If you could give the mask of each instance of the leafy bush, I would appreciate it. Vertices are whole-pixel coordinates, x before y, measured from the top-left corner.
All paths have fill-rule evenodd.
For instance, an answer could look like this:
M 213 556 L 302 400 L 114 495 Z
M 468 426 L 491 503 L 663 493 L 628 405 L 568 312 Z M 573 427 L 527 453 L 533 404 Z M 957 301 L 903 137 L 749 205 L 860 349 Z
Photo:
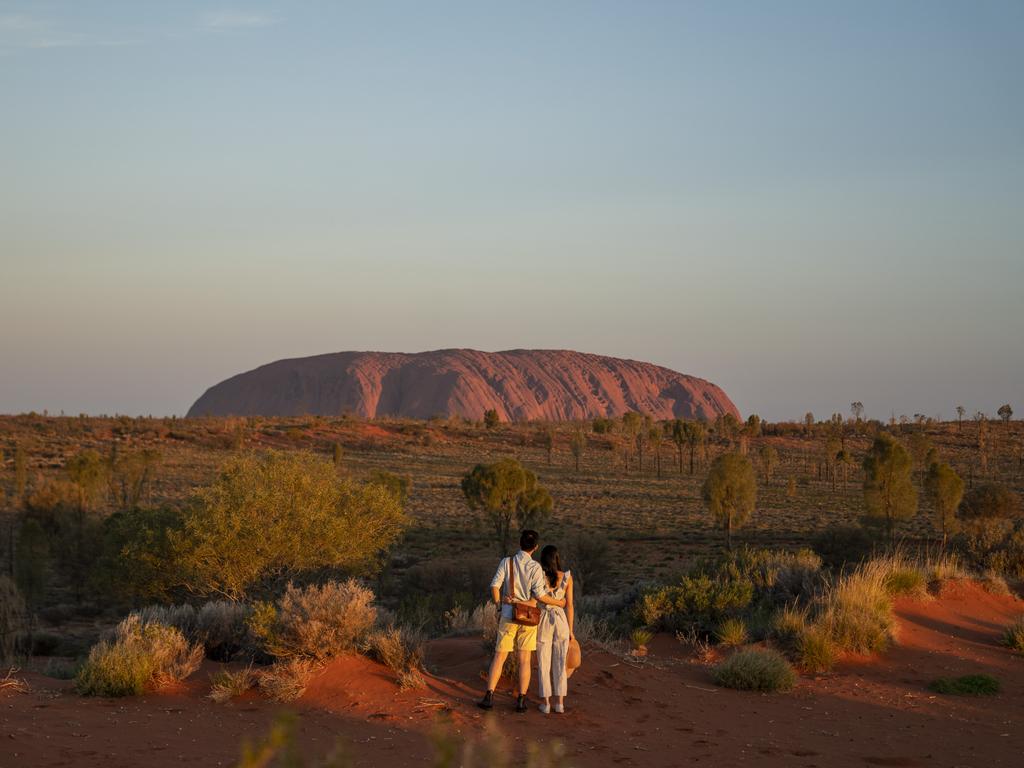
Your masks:
M 743 620 L 736 618 L 731 618 L 723 621 L 719 626 L 715 633 L 716 637 L 721 645 L 728 647 L 736 647 L 744 645 L 748 639 L 748 634 L 747 627 Z
M 423 636 L 406 628 L 392 626 L 371 632 L 365 642 L 365 649 L 368 655 L 384 664 L 396 673 L 400 686 L 404 689 L 424 686 L 423 672 L 424 642 Z
M 796 673 L 783 656 L 774 650 L 749 648 L 735 652 L 714 669 L 714 681 L 719 686 L 737 689 L 769 692 L 790 690 L 796 682 Z
M 374 593 L 351 578 L 344 583 L 332 582 L 300 588 L 290 584 L 276 605 L 261 603 L 256 605 L 248 621 L 249 629 L 255 637 L 263 643 L 268 653 L 281 659 L 300 658 L 324 660 L 345 652 L 357 651 L 377 619 L 377 610 L 373 605 Z
M 832 525 L 819 532 L 814 538 L 813 549 L 821 558 L 824 565 L 831 568 L 838 568 L 848 564 L 860 563 L 870 556 L 875 546 L 875 540 L 863 527 L 846 525 Z
M 24 601 L 14 582 L 7 575 L 0 575 L 0 663 L 7 663 L 13 660 L 19 650 L 24 639 L 27 622 L 26 609 Z
M 965 519 L 994 518 L 1008 519 L 1019 516 L 1020 510 L 1020 502 L 1017 494 L 1004 485 L 997 483 L 986 483 L 969 490 L 964 496 L 959 509 L 960 516 Z
M 220 593 L 238 599 L 265 579 L 286 577 L 305 570 L 329 567 L 356 572 L 369 571 L 401 532 L 407 522 L 397 498 L 388 488 L 372 483 L 363 485 L 339 477 L 332 464 L 308 452 L 237 456 L 225 463 L 215 483 L 199 491 L 183 515 L 181 529 L 168 532 L 176 565 L 184 585 L 196 594 Z
M 134 612 L 142 625 L 157 624 L 177 628 L 185 637 L 192 638 L 196 636 L 197 615 L 193 606 L 186 604 L 180 605 L 151 605 Z
M 1015 651 L 1024 652 L 1024 615 L 1018 620 L 1006 627 L 1001 639 L 1003 645 Z
M 715 579 L 705 574 L 692 577 L 684 577 L 678 585 L 658 588 L 643 595 L 637 605 L 636 613 L 642 624 L 677 631 L 694 625 L 708 631 L 729 615 L 740 611 L 750 605 L 753 597 L 753 586 L 750 581 L 741 579 L 733 580 Z
M 1012 520 L 980 518 L 966 524 L 960 534 L 953 539 L 953 546 L 972 570 L 991 571 L 1013 578 L 1020 579 L 1024 578 L 1024 520 Z
M 936 693 L 948 695 L 981 696 L 995 695 L 1002 689 L 998 679 L 986 674 L 978 674 L 951 678 L 941 678 L 929 683 L 929 689 Z
M 312 659 L 306 658 L 293 658 L 275 663 L 269 667 L 256 673 L 258 687 L 271 698 L 280 702 L 291 702 L 301 697 L 312 678 L 321 667 L 320 663 Z
M 487 620 L 487 614 L 495 614 L 495 609 L 491 604 L 483 603 L 470 611 L 460 606 L 456 606 L 445 614 L 445 625 L 447 633 L 451 635 L 473 635 L 482 633 Z
M 83 695 L 112 696 L 138 695 L 148 689 L 161 687 L 184 679 L 197 669 L 203 658 L 202 646 L 190 644 L 179 629 L 157 623 L 143 624 L 138 615 L 132 614 L 119 624 L 111 640 L 102 640 L 92 648 L 75 681 L 76 689 Z
M 812 594 L 820 578 L 822 559 L 812 551 L 804 549 L 793 552 L 778 550 L 744 548 L 728 557 L 721 571 L 735 579 L 749 580 L 753 585 L 757 596 L 777 604 L 786 603 Z
M 221 670 L 214 675 L 211 680 L 211 689 L 207 697 L 217 703 L 225 703 L 251 689 L 256 683 L 256 676 L 251 666 L 240 670 L 233 671 L 229 670 Z
M 234 601 L 221 600 L 206 602 L 197 613 L 195 624 L 195 635 L 204 645 L 207 656 L 214 659 L 228 661 L 238 652 L 250 644 L 248 621 L 253 609 L 250 605 Z

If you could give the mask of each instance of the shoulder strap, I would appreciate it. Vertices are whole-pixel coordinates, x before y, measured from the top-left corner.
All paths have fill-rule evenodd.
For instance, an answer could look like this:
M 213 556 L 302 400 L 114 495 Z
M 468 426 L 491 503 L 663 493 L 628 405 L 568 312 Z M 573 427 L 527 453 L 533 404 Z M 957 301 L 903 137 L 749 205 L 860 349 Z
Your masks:
M 513 558 L 511 555 L 508 559 L 509 575 L 509 580 L 510 584 L 509 591 L 509 597 L 515 599 L 515 579 L 513 563 Z

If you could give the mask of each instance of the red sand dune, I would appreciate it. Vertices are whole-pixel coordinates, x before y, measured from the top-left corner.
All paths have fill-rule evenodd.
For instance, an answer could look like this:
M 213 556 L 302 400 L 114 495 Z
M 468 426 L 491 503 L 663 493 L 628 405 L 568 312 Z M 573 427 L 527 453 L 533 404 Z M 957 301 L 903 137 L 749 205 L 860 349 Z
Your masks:
M 1024 611 L 1021 601 L 992 595 L 966 584 L 933 601 L 900 603 L 901 644 L 877 660 L 842 663 L 834 675 L 802 680 L 791 694 L 763 695 L 719 689 L 711 685 L 708 669 L 687 655 L 675 639 L 662 635 L 652 644 L 652 655 L 642 665 L 594 649 L 586 650 L 584 665 L 570 681 L 569 711 L 566 715 L 513 714 L 511 698 L 503 692 L 493 713 L 485 714 L 474 707 L 486 658 L 476 638 L 445 639 L 431 643 L 428 660 L 434 670 L 424 690 L 400 692 L 388 670 L 358 656 L 334 661 L 291 708 L 301 715 L 299 742 L 307 755 L 323 755 L 340 739 L 348 744 L 357 766 L 431 766 L 430 735 L 442 710 L 460 737 L 482 738 L 489 723 L 497 723 L 516 752 L 531 742 L 564 741 L 573 765 L 663 767 L 686 765 L 729 766 L 1020 766 L 1024 745 L 1024 660 L 997 645 L 1001 628 Z M 216 664 L 209 664 L 177 692 L 120 700 L 80 699 L 69 692 L 69 684 L 28 674 L 33 692 L 0 698 L 0 766 L 26 768 L 40 766 L 161 767 L 181 764 L 232 765 L 242 740 L 261 735 L 282 707 L 252 694 L 222 706 L 202 698 Z M 925 686 L 934 678 L 978 672 L 994 673 L 1004 685 L 999 696 L 977 699 L 935 696 Z
M 462 348 L 420 353 L 345 352 L 278 361 L 230 378 L 208 389 L 189 410 L 188 416 L 255 415 L 283 416 L 356 414 L 364 417 L 391 416 L 422 418 L 452 414 L 480 420 L 486 410 L 495 409 L 503 421 L 533 420 L 568 420 L 617 415 L 632 410 L 645 412 L 655 418 L 700 418 L 711 420 L 724 413 L 740 414 L 723 390 L 710 382 L 647 363 L 568 351 L 546 350 L 518 350 L 490 353 Z

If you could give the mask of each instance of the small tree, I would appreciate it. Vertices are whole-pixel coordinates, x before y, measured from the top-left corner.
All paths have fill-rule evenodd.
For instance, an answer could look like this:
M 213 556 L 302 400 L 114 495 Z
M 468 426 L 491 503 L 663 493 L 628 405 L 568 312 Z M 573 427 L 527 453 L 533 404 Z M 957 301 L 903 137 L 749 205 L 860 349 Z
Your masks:
M 957 414 L 958 420 L 958 431 L 962 431 L 962 422 L 963 418 L 966 413 L 966 408 L 962 405 L 957 405 L 955 410 Z
M 911 454 L 889 433 L 880 433 L 875 439 L 863 462 L 865 475 L 863 489 L 865 505 L 868 517 L 882 520 L 887 529 L 891 543 L 895 545 L 895 525 L 897 521 L 912 517 L 917 511 L 917 494 L 911 479 L 912 463 Z
M 462 479 L 461 488 L 468 505 L 472 511 L 481 510 L 488 516 L 494 527 L 496 541 L 504 554 L 508 552 L 512 538 L 512 524 L 515 520 L 521 528 L 538 527 L 550 517 L 553 503 L 549 492 L 537 482 L 536 476 L 514 459 L 507 458 L 488 465 L 478 464 Z
M 539 430 L 537 438 L 538 443 L 546 452 L 548 466 L 552 464 L 552 458 L 555 441 L 555 431 L 553 425 L 546 425 Z
M 863 403 L 859 401 L 855 401 L 850 404 L 851 412 L 858 424 L 861 420 L 864 409 Z
M 836 464 L 842 468 L 843 476 L 843 486 L 845 492 L 848 484 L 848 477 L 849 469 L 854 463 L 853 455 L 847 449 L 842 449 L 837 454 L 835 458 Z
M 824 461 L 826 472 L 826 479 L 830 480 L 833 493 L 836 491 L 837 461 L 837 457 L 842 448 L 841 441 L 835 436 L 827 438 L 824 449 Z
M 108 463 L 94 450 L 82 450 L 66 462 L 65 471 L 75 488 L 77 499 L 74 544 L 71 563 L 66 563 L 70 568 L 76 600 L 81 600 L 87 572 L 95 553 L 90 551 L 92 542 L 87 540 L 87 516 L 107 487 L 109 467 Z
M 705 506 L 712 515 L 719 527 L 725 530 L 728 549 L 732 550 L 732 531 L 742 526 L 749 518 L 755 507 L 757 494 L 756 480 L 752 464 L 748 458 L 732 452 L 719 456 L 713 463 L 703 486 L 702 493 Z
M 19 444 L 15 447 L 14 460 L 14 479 L 15 501 L 19 508 L 23 506 L 25 500 L 27 488 L 27 456 L 23 447 Z
M 332 456 L 333 464 L 336 470 L 340 470 L 343 462 L 343 449 L 341 443 L 337 441 L 333 443 L 332 450 Z
M 694 466 L 695 454 L 698 449 L 703 447 L 706 439 L 706 430 L 704 424 L 698 421 L 686 421 L 684 425 L 686 440 L 689 450 L 689 471 L 690 475 L 694 475 Z
M 677 449 L 678 457 L 678 466 L 679 474 L 683 474 L 683 463 L 684 449 L 686 442 L 685 422 L 681 419 L 675 419 L 672 425 L 671 438 Z
M 500 422 L 500 418 L 496 409 L 487 409 L 484 414 L 484 424 L 487 429 L 492 429 L 498 426 Z
M 663 428 L 659 425 L 654 425 L 648 431 L 648 443 L 654 457 L 656 469 L 656 475 L 660 480 L 661 474 L 661 449 L 664 439 L 664 433 Z
M 398 502 L 400 506 L 404 509 L 409 495 L 411 484 L 411 480 L 409 476 L 405 475 L 401 475 L 381 470 L 376 470 L 370 474 L 368 482 L 382 487 L 390 492 Z
M 627 447 L 635 443 L 642 429 L 643 421 L 641 414 L 634 412 L 627 412 L 621 416 L 622 432 L 627 442 Z M 626 456 L 626 472 L 629 468 L 628 463 L 628 450 Z
M 1008 427 L 1013 414 L 1013 408 L 1008 404 L 1004 404 L 997 409 L 997 413 L 1003 421 L 1006 426 Z
M 997 483 L 987 483 L 978 486 L 965 494 L 960 505 L 960 514 L 962 518 L 971 520 L 988 519 L 1009 519 L 1019 516 L 1020 502 L 1016 494 L 1004 485 Z
M 930 465 L 925 480 L 925 491 L 933 507 L 936 525 L 942 536 L 943 547 L 945 547 L 949 533 L 956 533 L 957 522 L 956 513 L 962 499 L 964 491 L 964 482 L 960 477 L 948 464 L 936 461 Z
M 758 451 L 764 475 L 765 484 L 766 486 L 770 484 L 772 474 L 778 463 L 778 451 L 771 445 L 766 443 L 760 446 Z
M 380 555 L 397 539 L 407 523 L 395 494 L 378 483 L 360 484 L 339 477 L 330 463 L 308 452 L 271 452 L 263 455 L 251 454 L 234 457 L 223 465 L 213 484 L 199 490 L 182 515 L 180 528 L 167 533 L 182 585 L 197 595 L 216 593 L 238 600 L 261 583 L 281 584 L 299 572 L 330 567 L 353 573 L 371 572 L 378 563 Z
M 575 428 L 572 433 L 569 444 L 570 450 L 574 459 L 575 467 L 575 471 L 579 473 L 580 461 L 586 446 L 586 437 L 582 428 Z

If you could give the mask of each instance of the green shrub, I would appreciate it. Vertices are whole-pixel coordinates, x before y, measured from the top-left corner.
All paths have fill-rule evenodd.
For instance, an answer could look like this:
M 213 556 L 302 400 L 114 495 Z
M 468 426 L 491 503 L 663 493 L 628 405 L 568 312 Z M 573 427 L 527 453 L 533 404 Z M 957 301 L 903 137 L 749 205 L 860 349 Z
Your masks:
M 929 689 L 936 693 L 948 695 L 977 696 L 995 695 L 1002 689 L 998 680 L 990 675 L 984 674 L 977 674 L 951 678 L 939 678 L 928 685 Z
M 810 595 L 818 584 L 822 565 L 821 557 L 809 550 L 803 549 L 793 552 L 778 550 L 743 548 L 728 557 L 720 571 L 733 579 L 747 580 L 751 582 L 757 595 L 777 604 L 789 602 Z
M 286 576 L 325 567 L 346 569 L 351 572 L 369 571 L 378 566 L 380 555 L 396 540 L 407 522 L 397 498 L 389 489 L 372 482 L 364 485 L 340 477 L 331 463 L 311 453 L 270 452 L 236 457 L 226 462 L 214 484 L 200 490 L 184 511 L 180 529 L 168 532 L 176 569 L 184 586 L 197 594 L 217 593 L 236 599 L 269 578 Z
M 5 664 L 11 662 L 20 650 L 24 639 L 27 626 L 27 618 L 25 604 L 14 582 L 7 575 L 0 575 L 0 662 Z
M 796 674 L 784 657 L 774 650 L 750 648 L 736 651 L 714 669 L 714 681 L 719 686 L 737 689 L 769 692 L 790 690 L 796 682 Z
M 346 652 L 357 651 L 376 621 L 377 611 L 373 604 L 374 593 L 351 578 L 345 582 L 332 582 L 300 588 L 290 584 L 276 605 L 261 603 L 255 606 L 248 622 L 249 629 L 257 640 L 262 641 L 267 652 L 278 658 L 305 658 L 324 660 Z
M 736 618 L 731 618 L 723 621 L 716 630 L 715 635 L 721 645 L 728 647 L 737 647 L 745 644 L 748 639 L 748 632 L 747 627 L 743 620 Z
M 111 640 L 102 640 L 90 650 L 89 656 L 76 676 L 76 689 L 83 695 L 112 696 L 138 695 L 148 689 L 157 688 L 185 679 L 198 668 L 203 655 L 201 646 L 191 644 L 177 628 L 154 623 L 143 624 L 137 615 L 132 614 L 119 624 Z
M 1001 639 L 1003 645 L 1015 651 L 1024 652 L 1024 615 L 1018 620 L 1006 627 Z
M 715 579 L 705 574 L 683 578 L 678 585 L 659 588 L 642 595 L 637 605 L 636 614 L 642 624 L 669 630 L 680 630 L 695 626 L 709 631 L 728 615 L 741 611 L 750 605 L 753 597 L 753 586 L 750 581 L 741 579 L 733 580 Z
M 403 689 L 423 687 L 424 683 L 423 673 L 424 646 L 425 640 L 423 636 L 406 628 L 392 626 L 371 632 L 365 642 L 365 649 L 368 655 L 384 664 L 396 673 L 400 685 Z
M 815 537 L 812 545 L 815 552 L 820 555 L 825 566 L 833 568 L 838 568 L 848 564 L 860 563 L 870 556 L 875 545 L 875 540 L 863 527 L 847 525 L 832 525 L 820 531 Z

